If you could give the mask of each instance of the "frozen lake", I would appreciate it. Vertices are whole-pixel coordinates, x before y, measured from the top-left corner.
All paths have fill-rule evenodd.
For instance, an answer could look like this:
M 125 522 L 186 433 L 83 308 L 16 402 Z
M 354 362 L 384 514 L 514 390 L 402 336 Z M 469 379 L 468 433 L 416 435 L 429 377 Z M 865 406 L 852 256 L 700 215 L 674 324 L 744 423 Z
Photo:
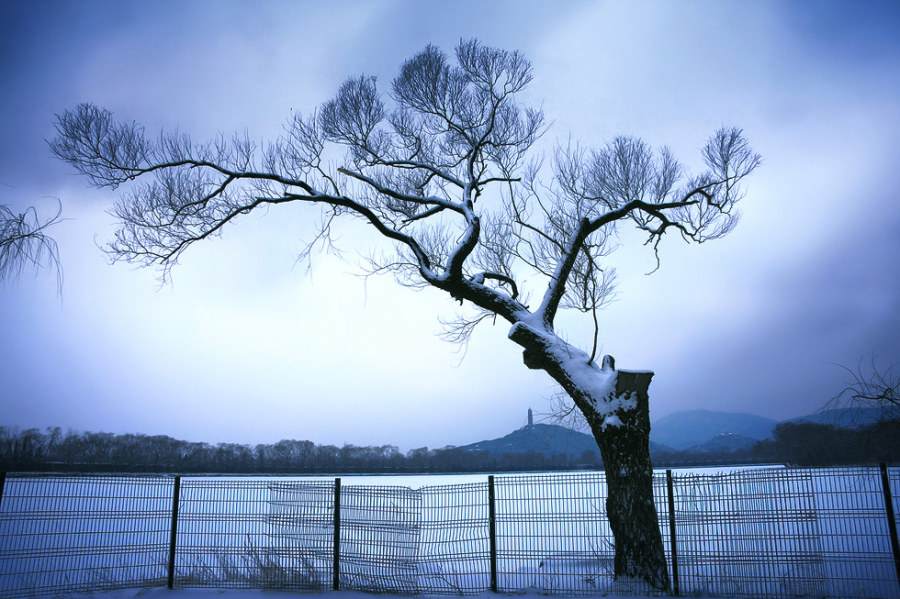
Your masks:
M 488 474 L 483 473 L 467 474 L 413 474 L 347 475 L 330 475 L 303 477 L 296 477 L 296 480 L 318 481 L 325 480 L 330 481 L 339 476 L 343 485 L 378 485 L 401 486 L 417 489 L 427 486 L 453 485 L 486 482 Z M 780 465 L 766 466 L 754 465 L 750 466 L 721 466 L 694 468 L 672 468 L 673 474 L 677 476 L 694 474 L 699 475 L 711 475 L 745 471 L 775 468 L 784 468 Z M 501 473 L 493 475 L 497 480 L 507 477 L 518 477 L 531 475 L 540 476 L 549 476 L 567 474 L 572 473 L 548 472 L 522 472 L 518 473 Z M 664 476 L 666 469 L 657 469 L 654 473 L 658 476 Z

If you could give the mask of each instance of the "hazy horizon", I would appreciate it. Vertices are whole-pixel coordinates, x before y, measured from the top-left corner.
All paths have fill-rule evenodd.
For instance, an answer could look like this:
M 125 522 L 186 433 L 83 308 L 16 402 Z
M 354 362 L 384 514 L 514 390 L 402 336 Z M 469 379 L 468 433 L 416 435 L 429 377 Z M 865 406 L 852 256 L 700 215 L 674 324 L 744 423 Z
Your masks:
M 406 453 L 414 449 L 425 447 L 434 450 L 449 447 L 462 447 L 485 441 L 490 441 L 500 439 L 516 431 L 528 427 L 526 415 L 519 424 L 513 423 L 507 431 L 498 433 L 497 437 L 471 440 L 457 443 L 449 442 L 441 445 L 407 446 L 402 446 L 387 439 L 366 444 L 356 443 L 351 439 L 341 443 L 320 443 L 312 439 L 293 437 L 284 437 L 277 439 L 264 440 L 256 443 L 238 443 L 242 445 L 272 445 L 282 440 L 297 441 L 310 441 L 318 445 L 332 445 L 337 446 L 350 445 L 365 447 L 396 446 L 401 453 Z M 660 418 L 651 419 L 653 426 L 670 418 L 698 412 L 739 416 L 749 416 L 763 419 L 778 423 L 814 416 L 817 412 L 800 414 L 783 420 L 770 419 L 750 412 L 726 412 L 698 408 L 677 411 Z M 538 425 L 553 425 L 562 426 L 589 435 L 591 434 L 585 427 L 562 421 L 552 416 L 535 413 L 533 424 Z M 51 426 L 38 429 L 43 432 L 48 429 L 59 428 L 67 433 L 89 433 L 155 436 L 138 430 L 123 431 L 117 432 L 102 430 L 87 430 L 71 428 L 55 427 Z M 176 440 L 191 443 L 211 443 L 204 439 L 182 438 L 160 432 L 155 435 L 167 436 Z M 860 408 L 826 408 L 821 411 L 852 409 Z M 231 440 L 223 439 L 219 443 L 237 443 Z M 651 430 L 651 436 L 658 431 Z

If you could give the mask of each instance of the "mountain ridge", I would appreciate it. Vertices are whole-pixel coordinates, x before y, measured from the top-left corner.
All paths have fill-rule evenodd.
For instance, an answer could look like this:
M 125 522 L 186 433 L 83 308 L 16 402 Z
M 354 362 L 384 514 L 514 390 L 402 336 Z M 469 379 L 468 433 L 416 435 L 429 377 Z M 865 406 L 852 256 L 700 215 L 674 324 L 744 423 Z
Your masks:
M 779 421 L 747 413 L 722 412 L 700 409 L 675 412 L 652 423 L 650 437 L 651 441 L 668 446 L 675 450 L 682 451 L 707 442 L 720 435 L 727 434 L 739 435 L 758 441 L 770 438 Z
M 652 423 L 650 437 L 651 454 L 680 452 L 707 453 L 748 449 L 757 442 L 771 438 L 775 427 L 784 423 L 813 423 L 840 426 L 864 426 L 878 421 L 877 410 L 846 409 L 824 410 L 807 415 L 781 421 L 741 412 L 723 412 L 701 409 L 680 411 L 666 416 Z M 538 423 L 524 426 L 498 438 L 480 441 L 457 447 L 465 451 L 482 451 L 497 455 L 535 452 L 546 456 L 561 455 L 576 457 L 589 453 L 591 458 L 599 458 L 599 451 L 593 436 L 561 425 Z
M 560 425 L 538 423 L 524 426 L 502 437 L 489 440 L 484 440 L 456 448 L 466 451 L 483 451 L 495 454 L 532 452 L 542 454 L 546 456 L 561 455 L 576 457 L 583 455 L 587 452 L 594 458 L 599 458 L 599 450 L 595 440 L 591 435 Z M 651 452 L 672 451 L 670 449 L 651 442 Z

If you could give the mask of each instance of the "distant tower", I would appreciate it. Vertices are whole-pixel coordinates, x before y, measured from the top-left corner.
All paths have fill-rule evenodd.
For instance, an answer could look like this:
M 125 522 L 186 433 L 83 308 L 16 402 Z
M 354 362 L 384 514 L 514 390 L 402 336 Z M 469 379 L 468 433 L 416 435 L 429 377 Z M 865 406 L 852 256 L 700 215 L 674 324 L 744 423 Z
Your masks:
M 527 419 L 528 425 L 527 423 L 528 428 L 533 426 L 533 415 L 532 410 L 533 409 L 529 408 L 527 414 Z

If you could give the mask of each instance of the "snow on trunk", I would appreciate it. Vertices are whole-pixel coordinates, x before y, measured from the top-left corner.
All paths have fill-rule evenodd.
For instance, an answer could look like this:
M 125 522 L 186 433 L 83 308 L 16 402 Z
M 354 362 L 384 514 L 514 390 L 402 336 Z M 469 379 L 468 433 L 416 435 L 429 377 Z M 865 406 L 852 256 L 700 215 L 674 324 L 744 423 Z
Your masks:
M 607 514 L 615 541 L 614 573 L 616 577 L 630 577 L 643 579 L 654 587 L 665 590 L 669 588 L 669 577 L 653 495 L 652 472 L 649 450 L 649 436 L 650 430 L 648 389 L 653 372 L 616 371 L 614 395 L 598 410 L 587 409 L 583 411 L 601 451 L 608 485 Z
M 615 540 L 614 576 L 641 579 L 662 590 L 669 590 L 669 577 L 653 495 L 649 440 L 650 427 L 648 390 L 653 372 L 615 371 L 613 358 L 606 356 L 601 367 L 594 363 L 586 353 L 565 342 L 552 331 L 539 326 L 533 321 L 519 322 L 510 328 L 509 338 L 524 348 L 523 361 L 528 368 L 544 370 L 565 389 L 585 417 L 600 448 L 608 484 L 607 514 Z

